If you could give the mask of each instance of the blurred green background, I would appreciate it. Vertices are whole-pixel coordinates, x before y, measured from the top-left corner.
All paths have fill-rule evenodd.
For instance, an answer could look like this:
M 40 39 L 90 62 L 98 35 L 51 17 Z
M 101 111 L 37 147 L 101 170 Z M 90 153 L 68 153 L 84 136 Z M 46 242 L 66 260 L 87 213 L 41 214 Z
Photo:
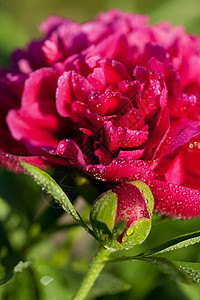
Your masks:
M 90 261 L 95 252 L 96 245 L 94 241 L 71 223 L 71 219 L 64 216 L 61 209 L 51 203 L 51 201 L 29 177 L 24 175 L 15 175 L 0 169 L 0 251 L 1 255 L 0 278 L 9 274 L 19 259 L 28 263 L 18 268 L 17 272 L 9 282 L 0 288 L 0 300 L 68 300 L 79 284 L 81 276 L 87 269 Z M 97 12 L 113 7 L 125 10 L 149 15 L 152 24 L 163 20 L 169 20 L 174 24 L 183 24 L 188 32 L 200 35 L 200 0 L 137 0 L 133 1 L 127 0 L 120 1 L 106 0 L 67 1 L 63 0 L 36 0 L 32 1 L 18 0 L 0 0 L 0 65 L 4 66 L 8 64 L 9 53 L 16 47 L 24 47 L 29 40 L 40 35 L 36 26 L 50 14 L 58 14 L 81 22 L 93 18 Z M 153 267 L 144 263 L 128 263 L 109 264 L 93 291 L 93 299 L 105 300 L 120 299 L 129 299 L 142 300 L 153 299 L 200 300 L 200 288 L 196 285 L 190 286 L 174 282 Z M 161 222 L 154 227 L 148 239 L 141 246 L 131 250 L 128 254 L 132 255 L 161 243 L 178 235 L 197 230 L 199 230 L 200 218 L 186 221 L 177 221 L 169 220 Z M 195 245 L 175 252 L 169 256 L 178 260 L 195 261 L 200 261 L 199 245 Z M 73 175 L 64 170 L 59 170 L 54 176 L 75 200 L 74 190 L 69 188 L 75 186 Z M 90 203 L 98 193 L 95 187 L 89 189 L 85 184 L 79 184 L 78 190 Z M 87 219 L 89 208 L 88 202 L 82 199 L 78 205 L 82 215 Z M 104 296 L 105 292 L 114 293 L 117 285 L 119 294 Z M 66 232 L 67 228 L 72 230 Z
M 113 0 L 78 0 L 74 1 L 64 0 L 36 0 L 32 1 L 26 0 L 0 0 L 0 64 L 3 65 L 7 63 L 7 59 L 8 53 L 16 47 L 24 46 L 29 39 L 33 37 L 37 37 L 39 33 L 36 26 L 50 14 L 58 14 L 81 22 L 93 18 L 96 13 L 113 7 L 127 11 L 135 12 L 143 14 L 148 14 L 152 23 L 153 23 L 163 20 L 169 20 L 174 24 L 181 24 L 185 26 L 187 31 L 192 33 L 199 34 L 200 32 L 200 0 L 125 0 L 121 1 Z

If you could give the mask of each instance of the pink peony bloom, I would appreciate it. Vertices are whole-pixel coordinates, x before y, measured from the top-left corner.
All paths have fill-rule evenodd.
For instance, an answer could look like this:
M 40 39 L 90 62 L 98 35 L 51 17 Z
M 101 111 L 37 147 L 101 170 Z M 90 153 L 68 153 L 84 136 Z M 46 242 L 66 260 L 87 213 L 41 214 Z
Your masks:
M 27 50 L 18 50 L 12 55 L 13 69 L 1 72 L 0 83 L 1 118 L 0 123 L 0 164 L 9 170 L 17 172 L 23 171 L 19 158 L 42 168 L 57 164 L 77 168 L 90 177 L 102 181 L 113 182 L 135 180 L 141 180 L 149 185 L 155 197 L 155 211 L 166 216 L 183 219 L 200 215 L 200 38 L 185 33 L 183 27 L 173 27 L 166 22 L 150 26 L 145 16 L 130 14 L 114 10 L 99 14 L 94 21 L 81 24 L 59 17 L 50 17 L 39 26 L 44 38 L 39 41 L 30 43 Z

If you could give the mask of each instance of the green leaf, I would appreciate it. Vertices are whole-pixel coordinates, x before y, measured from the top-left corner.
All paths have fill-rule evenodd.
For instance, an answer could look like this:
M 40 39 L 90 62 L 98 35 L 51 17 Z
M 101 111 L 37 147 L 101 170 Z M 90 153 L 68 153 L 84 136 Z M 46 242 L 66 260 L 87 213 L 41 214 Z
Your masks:
M 164 273 L 170 276 L 173 280 L 182 282 L 189 283 L 189 281 L 185 274 L 181 272 L 181 271 L 173 262 L 168 259 L 162 257 L 158 257 L 154 256 L 156 257 L 142 257 L 141 260 L 144 261 L 148 262 L 153 265 L 154 265 Z
M 9 282 L 10 280 L 13 276 L 13 272 L 9 274 L 4 277 L 5 278 L 0 279 L 0 286 L 2 286 Z
M 99 277 L 95 283 L 88 296 L 89 297 L 99 297 L 105 295 L 111 295 L 123 292 L 125 292 L 131 288 L 131 285 L 127 283 L 121 279 L 113 275 L 106 272 L 103 272 Z
M 199 300 L 200 290 L 200 285 L 194 284 L 187 284 L 180 282 L 178 284 L 179 288 L 188 300 Z
M 42 188 L 46 193 L 50 194 L 65 211 L 72 216 L 74 220 L 75 220 L 88 232 L 92 235 L 93 235 L 93 233 L 84 222 L 72 204 L 67 196 L 61 188 L 54 180 L 52 177 L 45 172 L 33 166 L 23 162 L 21 162 L 21 163 L 24 168 L 34 179 Z
M 173 262 L 166 258 L 154 256 L 149 257 L 141 256 L 123 256 L 125 257 L 112 258 L 108 261 L 110 262 L 114 262 L 131 261 L 141 261 L 150 263 L 150 264 L 155 266 L 164 273 L 170 276 L 173 280 L 182 282 L 189 283 L 190 282 L 188 278 Z
M 200 242 L 200 230 L 195 232 L 183 235 L 182 235 L 171 240 L 154 248 L 147 251 L 139 255 L 140 256 L 150 256 L 152 255 L 159 254 L 167 252 L 172 251 L 195 244 Z
M 193 281 L 194 282 L 200 284 L 200 263 L 189 262 L 179 261 L 173 261 L 173 262 L 185 275 L 187 277 Z

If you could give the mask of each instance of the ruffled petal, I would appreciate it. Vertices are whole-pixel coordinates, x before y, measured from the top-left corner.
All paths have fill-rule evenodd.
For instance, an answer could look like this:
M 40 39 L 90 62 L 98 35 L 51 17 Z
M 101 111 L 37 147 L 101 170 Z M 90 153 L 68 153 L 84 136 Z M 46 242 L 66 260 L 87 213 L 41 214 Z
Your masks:
M 21 164 L 21 160 L 24 162 L 28 163 L 42 169 L 45 169 L 49 167 L 50 166 L 49 162 L 47 162 L 41 158 L 37 156 L 19 156 L 8 154 L 9 153 L 0 152 L 0 166 L 4 167 L 5 168 L 9 171 L 17 173 L 24 173 L 25 171 Z
M 93 87 L 83 76 L 82 76 L 78 74 L 73 71 L 67 71 L 69 72 L 64 72 L 62 76 L 61 75 L 58 81 L 58 87 L 56 93 L 56 105 L 58 113 L 63 117 L 66 117 L 71 115 L 71 108 L 72 102 L 76 100 L 80 101 L 84 101 L 83 102 L 87 100 L 87 91 L 94 88 Z
M 155 212 L 168 217 L 178 219 L 187 219 L 198 216 L 200 215 L 200 191 L 193 189 L 157 180 L 154 180 L 149 183 L 149 186 L 154 196 L 155 202 Z
M 105 140 L 107 144 L 109 149 L 113 152 L 121 148 L 132 148 L 137 147 L 141 145 L 147 140 L 148 136 L 148 131 L 146 130 L 131 130 L 125 127 L 123 127 L 125 128 L 113 126 L 111 121 L 106 121 L 105 123 L 104 121 Z
M 200 130 L 198 127 L 200 124 L 199 122 L 190 120 L 186 118 L 182 118 L 182 119 L 173 122 L 171 127 L 167 130 L 160 144 L 155 153 L 154 158 L 154 159 L 159 158 L 160 158 L 173 151 L 179 147 L 185 144 L 192 138 L 199 134 Z
M 154 172 L 152 171 L 147 163 L 141 160 L 128 160 L 121 158 L 114 158 L 110 164 L 106 166 L 100 165 L 91 165 L 86 167 L 86 173 L 91 176 L 99 180 L 106 181 L 114 182 L 119 181 L 142 180 L 143 181 L 148 180 L 154 178 Z

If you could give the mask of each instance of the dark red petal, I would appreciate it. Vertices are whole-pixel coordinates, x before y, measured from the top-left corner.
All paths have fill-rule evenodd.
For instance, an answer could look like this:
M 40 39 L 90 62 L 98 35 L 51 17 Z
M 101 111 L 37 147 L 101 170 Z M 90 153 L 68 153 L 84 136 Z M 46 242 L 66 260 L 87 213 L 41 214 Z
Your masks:
M 86 171 L 90 176 L 94 177 L 99 180 L 115 182 L 118 181 L 143 180 L 142 181 L 154 179 L 154 174 L 152 170 L 150 168 L 147 163 L 141 160 L 134 160 L 132 159 L 128 160 L 121 158 L 114 158 L 112 162 L 108 165 L 107 166 L 99 165 L 90 165 L 86 167 Z
M 119 151 L 119 153 L 118 158 L 122 158 L 128 160 L 132 159 L 137 160 L 135 159 L 140 159 L 144 153 L 145 149 L 136 149 L 138 150 L 122 151 L 124 150 Z
M 98 61 L 98 65 L 103 69 L 105 76 L 107 84 L 111 85 L 115 83 L 117 83 L 124 80 L 130 80 L 130 75 L 128 74 L 124 65 L 117 61 L 109 58 L 107 58 Z
M 31 73 L 28 78 L 25 82 L 23 94 L 22 95 L 21 106 L 27 106 L 33 103 L 37 102 L 42 103 L 42 101 L 51 100 L 49 101 L 54 101 L 55 96 L 55 92 L 57 85 L 58 73 L 54 70 L 51 68 L 41 68 Z M 44 112 L 48 113 L 48 107 L 46 107 L 46 111 Z
M 132 81 L 125 80 L 120 82 L 119 82 L 117 86 L 117 89 L 121 94 L 130 99 L 134 106 L 137 106 L 137 97 L 138 95 L 141 91 L 142 87 L 140 82 L 136 80 Z
M 148 184 L 154 196 L 155 202 L 155 212 L 165 216 L 177 219 L 187 219 L 198 216 L 200 215 L 200 191 L 198 190 L 192 189 L 177 185 L 157 180 L 153 180 Z
M 16 140 L 20 140 L 24 139 L 36 146 L 45 146 L 50 145 L 55 146 L 58 142 L 56 135 L 58 133 L 59 123 L 60 121 L 57 114 L 54 101 L 58 75 L 53 69 L 49 68 L 43 68 L 31 73 L 31 74 L 25 82 L 24 89 L 22 96 L 20 109 L 11 109 L 8 113 L 6 120 L 8 126 L 12 135 Z
M 145 125 L 144 120 L 141 115 L 137 109 L 134 108 L 130 110 L 124 115 L 120 117 L 122 118 L 119 117 L 118 126 L 127 127 L 132 130 L 141 130 Z
M 190 120 L 186 118 L 182 118 L 182 119 L 173 122 L 171 127 L 167 130 L 163 139 L 155 153 L 154 158 L 154 159 L 159 158 L 171 152 L 181 146 L 185 144 L 192 138 L 199 134 L 200 130 L 198 129 L 199 123 L 200 122 Z
M 145 160 L 150 160 L 152 159 L 153 164 L 154 162 L 152 158 L 154 154 L 162 145 L 162 144 L 166 137 L 166 132 L 168 132 L 170 127 L 170 116 L 168 108 L 165 109 L 161 109 L 159 113 L 157 121 L 155 119 L 154 121 L 153 128 L 151 129 L 148 141 L 148 146 L 145 151 Z
M 29 143 L 35 146 L 56 146 L 59 140 L 56 136 L 58 129 L 59 125 L 59 121 L 57 117 L 52 113 L 46 114 L 42 112 L 40 103 L 33 103 L 28 106 L 26 106 L 22 109 L 16 110 L 10 110 L 7 116 L 6 120 L 12 135 L 16 140 L 25 140 Z M 43 102 L 41 106 L 53 111 L 54 105 L 48 101 Z
M 177 184 L 179 185 L 182 184 L 184 175 L 183 165 L 182 162 L 182 158 L 181 154 L 178 154 L 171 163 L 170 167 L 169 168 L 165 174 L 165 178 L 167 182 Z
M 101 164 L 104 165 L 109 165 L 107 164 L 111 163 L 113 157 L 109 150 L 107 149 L 103 146 L 102 147 L 100 143 L 100 147 L 94 151 L 94 154 L 98 157 Z
M 98 90 L 99 92 L 103 92 L 103 90 L 106 86 L 106 80 L 105 75 L 102 68 L 94 68 L 93 72 L 87 76 L 87 79 L 90 84 L 94 87 L 94 89 Z
M 111 91 L 112 90 L 107 90 L 102 94 L 95 90 L 90 90 L 89 92 L 88 90 L 88 95 L 89 107 L 91 111 L 96 113 L 102 116 L 105 115 L 112 115 L 118 107 L 119 98 L 118 94 Z
M 77 101 L 74 101 L 72 104 L 71 109 L 72 107 L 72 114 L 71 118 L 74 123 L 78 124 L 79 129 L 80 128 L 83 127 L 88 129 L 90 130 L 96 135 L 99 130 L 103 131 L 103 122 L 111 118 L 108 116 L 102 117 L 96 113 L 92 113 L 89 109 L 87 109 L 85 104 Z
M 112 192 L 116 193 L 117 195 L 117 207 L 115 220 L 115 224 L 119 222 L 120 220 L 125 219 L 127 220 L 127 227 L 131 226 L 134 222 L 139 220 L 143 218 L 150 218 L 146 203 L 141 192 L 140 191 L 137 187 L 131 184 L 125 183 L 121 183 L 123 184 L 117 185 L 113 188 L 112 187 Z
M 64 72 L 64 74 L 59 78 L 58 83 L 58 87 L 56 91 L 56 104 L 57 110 L 60 115 L 64 117 L 69 116 L 71 113 L 71 106 L 72 102 L 76 100 L 80 101 L 84 101 L 83 102 L 87 100 L 87 91 L 94 88 L 93 87 L 83 76 L 82 76 L 78 74 L 73 71 L 67 71 L 69 72 Z
M 42 169 L 47 168 L 49 167 L 49 163 L 45 162 L 42 158 L 34 156 L 19 156 L 8 154 L 9 153 L 0 152 L 0 165 L 9 171 L 17 173 L 24 173 L 25 171 L 21 164 L 21 160 L 25 162 L 33 165 Z
M 74 141 L 66 139 L 67 140 L 62 140 L 59 144 L 56 150 L 57 151 L 52 152 L 52 154 L 57 155 L 61 157 L 63 157 L 67 159 L 67 162 L 78 167 L 82 168 L 86 164 L 84 159 L 83 154 L 80 149 Z
M 136 147 L 141 145 L 147 140 L 148 136 L 148 131 L 136 130 L 131 130 L 125 127 L 125 128 L 113 126 L 111 121 L 106 121 L 108 122 L 104 122 L 105 138 L 105 140 L 110 150 L 111 151 L 115 151 L 121 148 L 131 148 Z
M 200 135 L 199 135 L 189 141 L 182 149 L 182 155 L 183 159 L 182 161 L 184 168 L 184 185 L 188 187 L 191 187 L 195 189 L 199 189 L 200 187 Z
M 134 76 L 136 80 L 142 83 L 148 80 L 149 80 L 150 76 L 149 70 L 146 68 L 142 66 L 138 65 L 137 65 L 134 70 L 133 73 Z

